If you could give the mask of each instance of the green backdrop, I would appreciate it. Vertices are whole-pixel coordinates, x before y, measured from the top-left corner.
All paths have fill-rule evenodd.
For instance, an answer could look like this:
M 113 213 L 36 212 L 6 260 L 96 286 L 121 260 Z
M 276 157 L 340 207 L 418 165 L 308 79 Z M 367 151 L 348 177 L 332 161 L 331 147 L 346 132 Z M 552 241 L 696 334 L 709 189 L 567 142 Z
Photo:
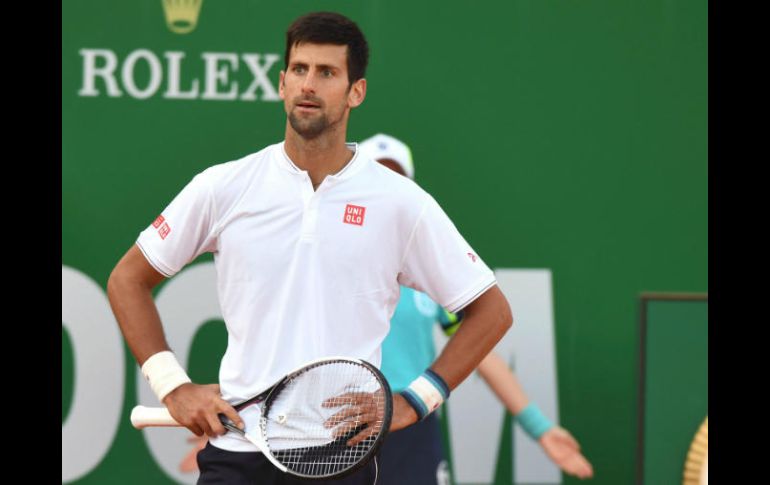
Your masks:
M 299 14 L 320 9 L 338 10 L 358 22 L 371 44 L 367 101 L 352 114 L 348 139 L 358 140 L 381 131 L 407 140 L 415 157 L 417 181 L 433 194 L 490 267 L 551 268 L 553 275 L 561 423 L 579 438 L 597 473 L 593 483 L 617 484 L 634 482 L 636 449 L 638 295 L 644 290 L 706 292 L 708 284 L 707 202 L 708 60 L 707 2 L 700 0 L 520 0 L 495 2 L 374 0 L 285 0 L 204 0 L 195 30 L 187 34 L 172 33 L 165 23 L 162 0 L 107 2 L 72 0 L 62 3 L 62 263 L 86 274 L 104 288 L 110 270 L 139 234 L 193 175 L 210 165 L 237 158 L 282 139 L 285 120 L 281 103 L 261 99 L 265 91 L 257 89 L 257 101 L 163 98 L 168 83 L 166 52 L 185 52 L 179 77 L 184 91 L 198 78 L 201 93 L 206 80 L 203 52 L 281 54 L 267 75 L 275 86 L 283 57 L 285 27 Z M 134 362 L 126 350 L 126 396 L 120 430 L 107 457 L 79 483 L 160 483 L 163 475 L 150 464 L 142 437 L 128 425 L 128 414 L 135 401 Z M 144 48 L 160 59 L 163 79 L 157 92 L 144 100 L 129 96 L 121 78 L 127 57 Z M 115 75 L 122 97 L 109 97 L 103 79 L 96 79 L 97 96 L 79 95 L 84 86 L 84 49 L 109 49 L 118 60 Z M 62 349 L 63 421 L 71 399 L 74 357 L 63 329 Z M 141 90 L 152 80 L 148 62 L 139 59 L 130 75 Z M 241 61 L 232 78 L 243 91 L 253 78 Z
M 684 297 L 651 295 L 642 299 L 642 330 L 640 392 L 641 396 L 640 431 L 643 438 L 641 449 L 642 481 L 636 482 L 641 485 L 677 484 L 682 482 L 685 462 L 689 448 L 699 428 L 708 414 L 708 301 L 704 295 Z

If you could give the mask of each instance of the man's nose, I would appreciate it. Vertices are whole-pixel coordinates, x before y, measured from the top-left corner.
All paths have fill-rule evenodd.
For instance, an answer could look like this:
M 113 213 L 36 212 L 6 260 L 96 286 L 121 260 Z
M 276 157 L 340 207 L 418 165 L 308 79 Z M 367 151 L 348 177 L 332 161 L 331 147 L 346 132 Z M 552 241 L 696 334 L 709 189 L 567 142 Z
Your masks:
M 305 77 L 302 84 L 301 88 L 303 94 L 311 94 L 315 93 L 316 77 L 315 73 L 311 71 Z

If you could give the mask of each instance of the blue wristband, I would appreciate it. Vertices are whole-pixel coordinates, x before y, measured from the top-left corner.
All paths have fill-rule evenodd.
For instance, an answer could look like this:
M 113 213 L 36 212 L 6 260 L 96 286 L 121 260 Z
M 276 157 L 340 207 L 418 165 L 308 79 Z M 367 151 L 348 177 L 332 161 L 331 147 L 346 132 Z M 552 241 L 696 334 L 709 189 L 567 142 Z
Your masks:
M 448 399 L 450 394 L 450 390 L 448 386 L 442 377 L 433 371 L 429 367 L 423 374 L 423 376 L 430 380 L 433 385 L 438 389 L 442 396 L 444 400 Z
M 408 388 L 400 392 L 400 393 L 406 400 L 415 411 L 417 415 L 419 421 L 421 421 L 430 414 L 429 410 L 423 401 L 417 396 L 415 392 Z
M 547 431 L 555 425 L 546 418 L 535 404 L 530 401 L 530 404 L 516 416 L 517 420 L 524 430 L 532 439 L 537 440 Z

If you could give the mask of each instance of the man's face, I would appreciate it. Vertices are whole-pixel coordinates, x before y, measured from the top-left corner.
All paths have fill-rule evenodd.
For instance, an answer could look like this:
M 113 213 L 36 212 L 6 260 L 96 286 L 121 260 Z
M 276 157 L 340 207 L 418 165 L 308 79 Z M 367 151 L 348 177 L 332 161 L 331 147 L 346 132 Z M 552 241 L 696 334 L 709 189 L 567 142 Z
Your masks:
M 284 102 L 285 109 L 291 126 L 299 135 L 306 139 L 314 139 L 329 129 L 346 123 L 349 109 L 360 105 L 365 95 L 365 80 L 361 79 L 349 86 L 347 66 L 347 46 L 341 45 L 305 43 L 291 47 L 287 72 L 281 71 L 279 93 Z

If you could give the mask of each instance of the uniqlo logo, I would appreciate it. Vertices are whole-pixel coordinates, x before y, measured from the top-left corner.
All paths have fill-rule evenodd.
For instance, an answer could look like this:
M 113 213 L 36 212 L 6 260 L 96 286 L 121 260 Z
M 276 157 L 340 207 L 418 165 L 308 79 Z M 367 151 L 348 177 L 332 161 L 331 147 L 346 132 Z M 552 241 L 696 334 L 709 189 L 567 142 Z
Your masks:
M 164 223 L 160 228 L 158 231 L 159 235 L 160 235 L 161 239 L 165 239 L 170 232 L 170 228 L 168 224 Z
M 365 207 L 348 204 L 347 203 L 344 214 L 343 222 L 350 224 L 362 226 L 364 222 L 365 211 Z
M 160 226 L 165 220 L 163 216 L 161 215 L 159 215 L 152 224 L 153 227 L 156 228 L 160 227 Z

